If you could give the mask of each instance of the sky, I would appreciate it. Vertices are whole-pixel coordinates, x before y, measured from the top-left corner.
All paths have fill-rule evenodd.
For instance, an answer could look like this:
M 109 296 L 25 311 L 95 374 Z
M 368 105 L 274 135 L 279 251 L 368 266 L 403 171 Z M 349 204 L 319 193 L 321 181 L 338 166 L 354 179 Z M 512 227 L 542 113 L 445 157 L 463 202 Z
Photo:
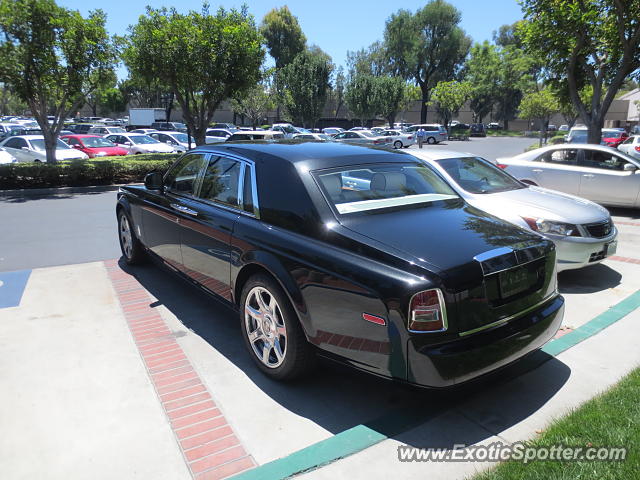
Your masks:
M 287 5 L 293 14 L 297 17 L 309 44 L 317 45 L 331 56 L 335 64 L 346 66 L 346 51 L 356 51 L 382 39 L 385 23 L 392 13 L 400 9 L 415 11 L 427 2 L 400 0 L 385 2 L 378 0 L 306 0 L 272 1 L 261 0 L 247 1 L 220 1 L 210 0 L 211 10 L 215 9 L 219 6 L 240 8 L 244 2 L 258 24 L 269 10 Z M 58 0 L 59 5 L 78 10 L 85 16 L 89 10 L 101 8 L 107 13 L 107 27 L 110 34 L 126 35 L 128 26 L 137 22 L 138 17 L 144 13 L 146 5 L 150 4 L 154 7 L 176 7 L 177 11 L 201 10 L 202 0 L 164 0 L 160 1 L 142 0 L 110 0 L 106 2 L 100 2 L 93 0 Z M 460 10 L 462 14 L 461 27 L 477 42 L 492 39 L 492 33 L 504 24 L 510 24 L 522 18 L 521 10 L 516 0 L 447 0 Z M 126 76 L 126 70 L 122 67 L 118 72 L 118 77 Z

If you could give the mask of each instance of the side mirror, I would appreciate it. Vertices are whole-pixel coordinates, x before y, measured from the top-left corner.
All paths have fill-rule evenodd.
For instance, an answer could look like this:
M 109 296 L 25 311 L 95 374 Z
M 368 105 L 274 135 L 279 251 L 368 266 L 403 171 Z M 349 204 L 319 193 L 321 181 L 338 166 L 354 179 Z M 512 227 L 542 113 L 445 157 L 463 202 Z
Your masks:
M 29 148 L 24 146 L 20 148 L 22 149 L 21 150 L 29 151 Z
M 158 172 L 151 172 L 145 176 L 144 181 L 145 188 L 149 190 L 157 190 L 162 191 L 163 187 L 163 179 L 162 175 Z
M 132 146 L 132 142 L 128 141 L 126 143 L 125 141 L 123 145 L 128 146 Z
M 639 168 L 634 164 L 630 163 L 626 163 L 623 168 L 624 171 L 629 171 L 634 172 Z

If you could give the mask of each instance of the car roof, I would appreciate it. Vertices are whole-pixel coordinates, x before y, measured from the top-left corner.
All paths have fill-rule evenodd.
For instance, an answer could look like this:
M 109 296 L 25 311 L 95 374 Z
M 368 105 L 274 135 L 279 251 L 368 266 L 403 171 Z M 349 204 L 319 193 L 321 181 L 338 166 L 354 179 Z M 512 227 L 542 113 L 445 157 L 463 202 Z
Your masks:
M 604 145 L 584 143 L 563 143 L 565 144 L 560 144 L 543 147 L 528 151 L 518 155 L 515 157 L 519 157 L 523 158 L 541 154 L 545 152 L 563 149 L 578 149 L 576 148 L 595 150 L 610 153 L 612 152 L 621 153 L 620 151 L 614 148 Z
M 40 139 L 44 139 L 44 136 L 42 135 L 15 135 L 17 136 L 12 136 L 7 138 L 21 138 L 29 140 Z
M 87 134 L 64 134 L 59 136 L 64 137 L 69 137 L 86 138 L 90 138 L 88 137 L 95 138 L 103 138 L 103 137 L 99 135 Z
M 227 153 L 231 155 L 238 155 L 247 159 L 260 162 L 275 159 L 294 165 L 303 170 L 313 170 L 338 167 L 342 166 L 375 163 L 420 163 L 417 159 L 408 153 L 404 152 L 373 147 L 330 142 L 309 142 L 281 141 L 273 142 L 223 143 L 202 145 L 191 151 Z
M 450 158 L 458 158 L 475 157 L 479 157 L 479 155 L 474 154 L 467 152 L 456 151 L 450 150 L 441 150 L 431 150 L 427 151 L 423 150 L 410 150 L 409 154 L 421 159 L 432 160 L 440 160 Z
M 232 134 L 275 134 L 280 135 L 283 133 L 279 131 L 269 130 L 243 130 L 245 131 L 240 131 L 232 132 Z
M 149 132 L 152 133 L 165 134 L 170 135 L 181 134 L 185 134 L 184 132 L 174 131 L 156 131 L 154 132 Z

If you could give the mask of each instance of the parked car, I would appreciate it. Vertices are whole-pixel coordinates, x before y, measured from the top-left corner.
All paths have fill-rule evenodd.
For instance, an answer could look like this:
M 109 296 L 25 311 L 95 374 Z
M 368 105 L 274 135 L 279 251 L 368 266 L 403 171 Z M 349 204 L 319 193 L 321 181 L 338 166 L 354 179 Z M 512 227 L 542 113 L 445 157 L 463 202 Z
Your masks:
M 391 137 L 379 136 L 367 130 L 363 130 L 351 131 L 351 130 L 334 135 L 334 140 L 338 142 L 343 142 L 360 144 L 379 145 L 390 145 L 392 141 Z
M 627 138 L 622 144 L 618 146 L 618 150 L 636 159 L 640 160 L 640 135 L 634 135 Z
M 72 132 L 78 134 L 87 134 L 90 129 L 94 127 L 94 124 L 88 123 L 75 123 L 67 126 L 66 128 Z
M 425 142 L 429 144 L 436 144 L 448 140 L 448 133 L 445 127 L 441 125 L 437 124 L 417 124 L 406 128 L 403 132 L 414 134 L 418 129 L 422 128 L 427 132 L 427 136 L 425 138 Z
M 293 139 L 298 140 L 305 140 L 326 141 L 331 141 L 331 142 L 335 141 L 333 137 L 329 135 L 321 133 L 303 133 L 294 135 Z
M 406 133 L 399 130 L 391 130 L 383 130 L 377 134 L 385 137 L 389 137 L 391 144 L 397 149 L 403 148 L 407 148 L 415 143 L 415 134 L 411 133 Z
M 367 128 L 362 126 L 356 126 L 351 128 L 347 131 L 360 131 L 367 130 Z
M 568 132 L 569 130 L 569 126 L 565 124 L 562 124 L 558 129 L 559 132 Z
M 60 138 L 71 147 L 85 153 L 90 158 L 109 156 L 123 156 L 128 154 L 128 150 L 117 146 L 109 140 L 98 135 L 90 135 L 73 134 L 69 135 L 63 135 Z
M 485 137 L 487 136 L 486 132 L 485 125 L 481 123 L 474 123 L 470 124 L 470 136 Z
M 579 196 L 604 205 L 635 207 L 640 207 L 640 176 L 637 171 L 640 165 L 638 160 L 610 147 L 590 144 L 560 144 L 537 149 L 509 158 L 499 158 L 496 163 L 513 176 L 526 183 L 552 189 Z
M 177 149 L 176 147 L 165 144 L 147 135 L 138 133 L 130 133 L 109 135 L 105 138 L 112 142 L 117 146 L 121 147 L 127 150 L 129 154 L 160 153 L 179 153 L 183 148 Z
M 281 140 L 285 138 L 285 134 L 280 131 L 270 130 L 258 130 L 254 131 L 241 131 L 235 132 L 225 140 L 228 141 L 245 141 L 268 140 Z
M 487 127 L 488 129 L 493 130 L 501 130 L 502 128 L 501 124 L 497 122 L 492 122 L 487 125 Z
M 237 126 L 231 123 L 216 123 L 212 125 L 211 126 L 212 129 L 220 129 L 233 131 L 238 130 Z
M 308 375 L 316 355 L 326 356 L 380 376 L 422 386 L 443 387 L 460 384 L 508 364 L 541 347 L 554 336 L 562 321 L 565 300 L 557 293 L 555 255 L 552 242 L 470 206 L 456 194 L 432 168 L 407 153 L 326 142 L 284 143 L 264 144 L 218 144 L 199 147 L 182 156 L 164 176 L 157 172 L 147 175 L 144 186 L 121 186 L 116 207 L 119 237 L 124 261 L 132 265 L 142 260 L 146 253 L 170 266 L 172 270 L 236 308 L 246 350 L 259 369 L 272 379 L 283 380 Z
M 618 233 L 607 210 L 599 205 L 581 198 L 551 190 L 522 183 L 487 160 L 469 153 L 448 151 L 420 150 L 411 154 L 428 162 L 438 170 L 453 189 L 471 205 L 521 227 L 539 233 L 556 244 L 558 271 L 581 268 L 599 263 L 607 257 L 616 253 Z
M 293 138 L 294 135 L 300 133 L 297 128 L 292 125 L 288 123 L 277 123 L 272 125 L 271 131 L 277 131 L 282 133 L 285 138 Z
M 152 122 L 150 127 L 157 130 L 168 131 L 172 131 L 187 132 L 187 128 L 184 123 L 176 122 Z
M 614 148 L 616 148 L 624 142 L 629 136 L 624 129 L 603 129 L 601 136 L 601 144 Z
M 570 129 L 568 134 L 565 138 L 565 143 L 587 143 L 588 135 L 588 129 L 583 126 L 577 126 Z
M 235 132 L 240 130 L 235 130 L 216 128 L 211 128 L 206 131 L 207 139 L 207 143 L 214 143 L 223 142 Z
M 45 143 L 43 135 L 23 135 L 21 136 L 15 136 L 7 138 L 0 142 L 0 147 L 4 148 L 11 155 L 16 158 L 17 162 L 46 162 L 46 156 Z M 85 153 L 76 150 L 70 147 L 61 140 L 57 139 L 56 158 L 58 161 L 67 160 L 77 160 L 75 159 L 85 160 L 89 158 Z
M 335 127 L 328 127 L 322 129 L 322 133 L 329 135 L 333 135 L 344 132 L 345 131 L 343 128 Z
M 140 128 L 138 129 L 134 129 L 129 132 L 130 133 L 135 133 L 148 135 L 151 133 L 159 132 L 157 131 L 159 130 L 152 128 Z
M 90 128 L 87 132 L 87 134 L 101 135 L 104 136 L 114 134 L 126 133 L 126 130 L 124 128 L 117 126 L 108 126 L 104 125 L 102 126 L 94 126 Z
M 175 131 L 176 132 L 166 131 L 150 132 L 148 135 L 153 138 L 172 147 L 179 152 L 186 152 L 189 148 L 189 141 L 188 136 L 186 133 Z M 195 148 L 195 139 L 191 138 L 191 148 Z M 210 143 L 208 140 L 206 143 Z
M 6 150 L 5 149 L 0 147 L 0 164 L 6 164 L 13 163 L 17 161 L 17 159 Z
M 558 129 L 557 125 L 553 124 L 548 124 L 547 127 L 547 131 L 550 132 L 554 132 L 558 130 Z

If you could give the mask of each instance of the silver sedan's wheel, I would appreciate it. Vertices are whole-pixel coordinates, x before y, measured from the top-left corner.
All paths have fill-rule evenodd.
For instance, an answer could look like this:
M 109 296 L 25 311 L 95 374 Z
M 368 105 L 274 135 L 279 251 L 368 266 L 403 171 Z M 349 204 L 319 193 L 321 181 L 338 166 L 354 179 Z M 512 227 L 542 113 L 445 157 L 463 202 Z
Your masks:
M 394 147 L 397 149 L 399 149 L 403 147 L 402 141 L 398 140 L 394 142 Z
M 244 308 L 244 327 L 253 352 L 261 363 L 268 368 L 277 368 L 284 362 L 287 352 L 287 333 L 283 313 L 273 293 L 261 286 L 256 286 L 250 290 L 246 298 Z
M 120 240 L 122 252 L 128 261 L 132 258 L 133 254 L 133 239 L 131 230 L 131 226 L 127 217 L 124 213 L 121 213 L 119 221 L 119 230 Z

